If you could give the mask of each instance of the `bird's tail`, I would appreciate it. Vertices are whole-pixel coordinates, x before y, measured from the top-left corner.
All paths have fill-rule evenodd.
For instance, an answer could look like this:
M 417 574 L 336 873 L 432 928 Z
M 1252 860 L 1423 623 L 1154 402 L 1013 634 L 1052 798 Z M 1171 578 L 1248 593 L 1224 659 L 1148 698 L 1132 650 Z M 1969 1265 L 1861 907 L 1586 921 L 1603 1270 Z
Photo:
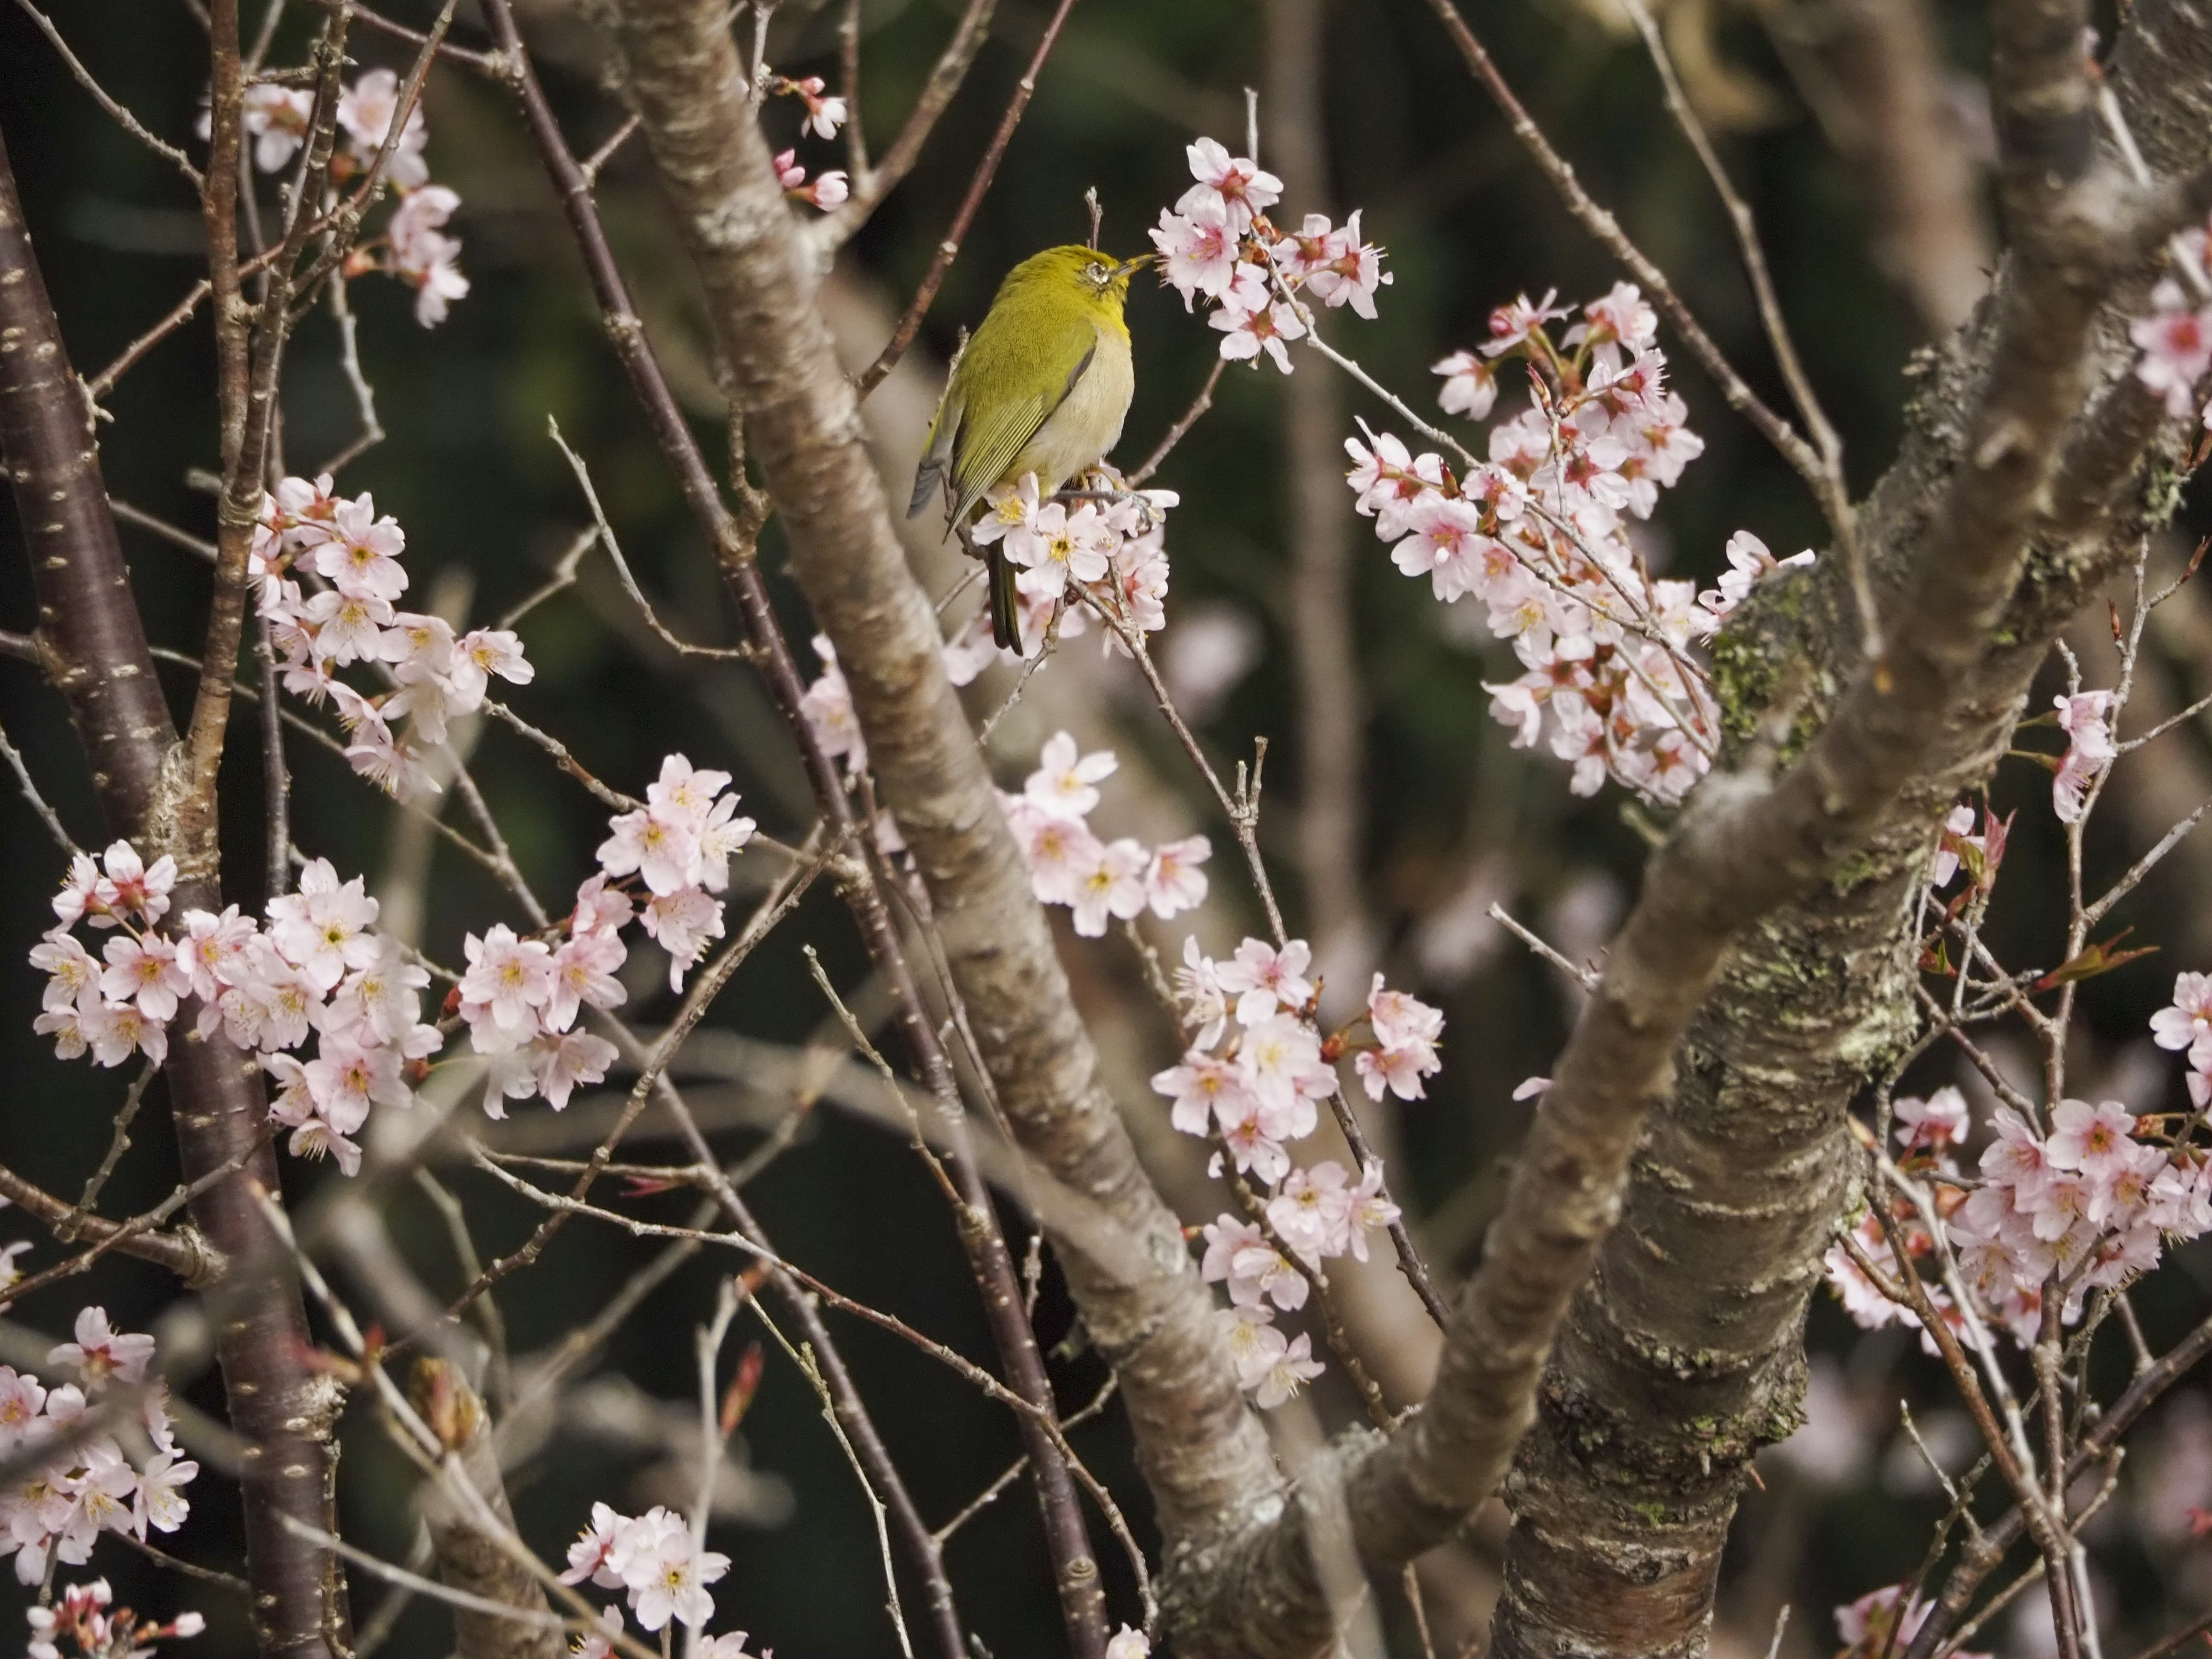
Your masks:
M 1016 586 L 1016 568 L 1005 556 L 1002 546 L 993 544 L 988 553 L 988 571 L 994 641 L 1000 649 L 1021 650 L 1018 594 Z

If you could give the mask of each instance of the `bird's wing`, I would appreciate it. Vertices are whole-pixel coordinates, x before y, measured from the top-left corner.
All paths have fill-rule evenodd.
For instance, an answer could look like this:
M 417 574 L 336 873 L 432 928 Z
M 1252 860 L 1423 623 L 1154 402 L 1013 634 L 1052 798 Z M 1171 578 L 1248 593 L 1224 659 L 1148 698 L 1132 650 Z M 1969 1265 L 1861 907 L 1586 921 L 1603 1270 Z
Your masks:
M 986 491 L 1000 482 L 1006 470 L 1089 369 L 1097 349 L 1097 333 L 1085 321 L 1079 334 L 1058 343 L 1067 367 L 1048 392 L 1001 401 L 989 410 L 970 410 L 964 398 L 958 422 L 951 434 L 949 471 L 955 497 L 950 517 L 957 521 Z M 1015 343 L 991 338 L 987 326 L 972 343 L 960 369 L 979 374 L 994 368 L 993 358 L 1012 355 Z M 1012 372 L 990 377 L 1000 384 L 1038 379 L 1035 362 L 1006 364 Z M 970 366 L 979 352 L 984 360 Z M 953 400 L 948 393 L 946 414 Z
M 960 422 L 961 404 L 957 386 L 948 386 L 925 440 L 925 453 L 917 468 L 907 515 L 909 520 L 917 515 L 942 482 Z

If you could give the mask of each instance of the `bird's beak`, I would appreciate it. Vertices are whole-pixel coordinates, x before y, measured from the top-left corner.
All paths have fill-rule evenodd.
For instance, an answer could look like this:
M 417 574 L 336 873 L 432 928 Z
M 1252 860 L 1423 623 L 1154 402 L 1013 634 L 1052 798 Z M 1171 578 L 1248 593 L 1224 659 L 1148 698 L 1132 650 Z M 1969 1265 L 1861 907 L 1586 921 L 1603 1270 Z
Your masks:
M 1147 265 L 1155 263 L 1159 256 L 1156 253 L 1144 253 L 1116 265 L 1110 273 L 1110 280 L 1120 280 L 1129 276 Z

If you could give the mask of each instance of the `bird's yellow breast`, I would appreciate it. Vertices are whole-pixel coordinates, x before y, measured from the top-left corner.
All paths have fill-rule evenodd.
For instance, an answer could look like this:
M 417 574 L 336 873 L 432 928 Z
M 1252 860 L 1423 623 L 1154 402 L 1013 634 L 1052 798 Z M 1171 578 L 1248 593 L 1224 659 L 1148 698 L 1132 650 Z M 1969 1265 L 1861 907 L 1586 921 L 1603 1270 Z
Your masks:
M 1097 344 L 1091 362 L 1067 394 L 1012 462 L 998 483 L 1013 483 L 1027 472 L 1036 473 L 1041 494 L 1048 494 L 1103 459 L 1117 443 L 1133 392 L 1133 370 L 1130 336 L 1118 314 L 1094 322 Z

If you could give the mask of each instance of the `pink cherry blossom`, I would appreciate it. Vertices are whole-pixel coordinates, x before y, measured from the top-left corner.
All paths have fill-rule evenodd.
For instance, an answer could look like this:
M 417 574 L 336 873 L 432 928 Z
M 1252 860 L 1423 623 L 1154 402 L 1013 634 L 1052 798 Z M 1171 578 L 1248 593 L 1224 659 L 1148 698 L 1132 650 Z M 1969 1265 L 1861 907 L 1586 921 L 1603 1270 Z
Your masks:
M 179 999 L 191 992 L 191 975 L 179 963 L 175 945 L 159 934 L 149 933 L 139 938 L 125 936 L 109 939 L 102 951 L 107 965 L 100 977 L 101 994 L 116 1002 L 135 1001 L 140 1012 L 151 1021 L 166 1022 L 175 1016 Z
M 2069 744 L 2052 781 L 2053 811 L 2063 823 L 2077 823 L 2085 809 L 2087 791 L 2118 752 L 2107 723 L 2114 696 L 2109 690 L 2059 696 L 2055 701 L 2059 726 L 2068 734 Z
M 155 1339 L 151 1335 L 115 1333 L 103 1308 L 94 1305 L 80 1310 L 74 1324 L 74 1341 L 56 1346 L 48 1355 L 47 1364 L 72 1371 L 90 1388 L 113 1377 L 133 1383 L 142 1381 L 155 1351 Z
M 535 1030 L 538 1011 L 550 1001 L 555 986 L 550 950 L 542 940 L 519 939 L 506 924 L 494 924 L 481 939 L 470 933 L 463 944 L 469 967 L 459 982 L 463 1014 L 481 1034 L 484 1021 L 507 1035 Z
M 2198 309 L 2189 307 L 2181 285 L 2170 279 L 2161 281 L 2152 292 L 2152 314 L 2132 322 L 2130 328 L 2130 339 L 2142 351 L 2135 370 L 2139 381 L 2162 398 L 2167 416 L 2177 418 L 2191 415 L 2196 408 L 2195 387 L 2212 365 L 2212 308 Z
M 1892 1105 L 1897 1138 L 1905 1148 L 1936 1151 L 1962 1144 L 1972 1121 L 1964 1097 L 1957 1088 L 1946 1085 L 1925 1099 L 1909 1097 L 1898 1099 Z
M 684 975 L 700 957 L 708 943 L 725 935 L 723 904 L 699 887 L 684 887 L 670 895 L 654 894 L 645 905 L 639 919 L 644 930 L 671 957 L 670 983 L 672 991 L 680 991 Z
M 1156 1073 L 1151 1080 L 1152 1090 L 1173 1101 L 1170 1117 L 1174 1127 L 1185 1133 L 1204 1136 L 1218 1120 L 1224 1127 L 1243 1116 L 1251 1105 L 1240 1069 L 1233 1063 L 1195 1048 L 1187 1052 L 1181 1064 Z
M 1495 368 L 1474 354 L 1461 349 L 1433 363 L 1431 372 L 1445 377 L 1445 385 L 1439 390 L 1438 403 L 1444 410 L 1479 421 L 1488 416 L 1498 394 Z
M 1209 137 L 1201 137 L 1186 148 L 1192 176 L 1198 181 L 1176 202 L 1176 211 L 1188 216 L 1207 205 L 1219 206 L 1231 226 L 1241 232 L 1250 228 L 1255 216 L 1280 199 L 1281 180 L 1245 157 L 1232 157 L 1224 145 Z
M 1074 738 L 1063 730 L 1047 741 L 1041 751 L 1038 768 L 1024 782 L 1024 797 L 1037 810 L 1054 818 L 1081 820 L 1096 807 L 1100 797 L 1095 784 L 1113 774 L 1119 763 L 1113 751 L 1103 750 L 1079 756 Z
M 580 1085 L 599 1083 L 620 1054 L 612 1042 L 587 1032 L 571 1030 L 541 1039 L 539 1064 L 536 1078 L 538 1091 L 556 1112 L 564 1109 L 574 1088 Z
M 1315 986 L 1304 976 L 1313 959 L 1310 947 L 1304 940 L 1291 939 L 1279 951 L 1263 940 L 1248 938 L 1240 944 L 1231 962 L 1220 965 L 1216 977 L 1223 991 L 1237 996 L 1236 1016 L 1240 1025 L 1254 1026 L 1273 1016 L 1279 1006 L 1293 1011 L 1303 1009 L 1315 996 Z
M 1074 931 L 1080 936 L 1095 938 L 1103 935 L 1109 919 L 1131 920 L 1143 912 L 1148 902 L 1146 874 L 1152 860 L 1146 848 L 1132 839 L 1121 838 L 1109 843 L 1093 843 L 1097 852 L 1087 866 L 1078 869 L 1072 907 Z
M 1228 292 L 1238 266 L 1240 235 L 1224 203 L 1205 199 L 1182 213 L 1161 212 L 1158 225 L 1148 234 L 1161 258 L 1161 280 L 1182 294 L 1188 312 L 1195 295 L 1218 300 Z
M 1292 1170 L 1267 1206 L 1267 1215 L 1277 1236 L 1310 1266 L 1318 1267 L 1322 1259 L 1343 1254 L 1349 1249 L 1352 1199 L 1346 1187 L 1347 1175 L 1340 1164 L 1328 1159 L 1307 1169 Z
M 2081 1100 L 2063 1100 L 2051 1111 L 2052 1130 L 2045 1150 L 2045 1161 L 2054 1169 L 2077 1171 L 2092 1181 L 2108 1182 L 2123 1169 L 2134 1148 L 2132 1139 L 2136 1121 L 2119 1103 L 2107 1101 L 2094 1106 Z
M 1143 878 L 1146 904 L 1154 915 L 1164 921 L 1203 904 L 1207 892 L 1207 878 L 1199 867 L 1211 858 L 1211 844 L 1205 836 L 1194 836 L 1175 842 L 1164 843 L 1154 848 Z
M 1232 362 L 1255 360 L 1264 350 L 1285 375 L 1291 372 L 1291 364 L 1284 343 L 1303 337 L 1307 331 L 1294 306 L 1273 296 L 1265 271 L 1248 263 L 1238 265 L 1229 288 L 1219 296 L 1219 307 L 1208 319 L 1209 326 L 1226 333 L 1218 350 L 1222 359 Z

